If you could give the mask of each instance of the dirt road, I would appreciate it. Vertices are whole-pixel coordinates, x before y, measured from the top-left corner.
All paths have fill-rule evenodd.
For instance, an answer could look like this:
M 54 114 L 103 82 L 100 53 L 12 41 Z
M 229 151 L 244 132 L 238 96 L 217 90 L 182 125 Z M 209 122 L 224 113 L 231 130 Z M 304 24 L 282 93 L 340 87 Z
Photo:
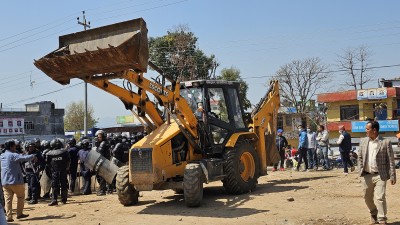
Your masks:
M 104 224 L 122 224 L 153 225 L 157 224 L 166 225 L 172 224 L 176 225 L 197 224 L 202 225 L 263 224 L 281 224 L 285 225 L 298 224 L 321 224 L 325 225 L 336 224 L 369 224 L 369 216 L 363 200 L 360 180 L 356 173 L 345 176 L 339 168 L 329 171 L 303 172 L 284 171 L 271 173 L 259 179 L 259 185 L 255 192 L 238 196 L 227 195 L 219 181 L 205 186 L 204 199 L 200 208 L 186 208 L 182 195 L 177 195 L 172 191 L 162 191 L 142 192 L 137 206 L 125 207 L 119 204 L 116 194 L 99 197 L 94 194 L 87 196 L 72 196 L 67 204 L 54 207 L 49 207 L 45 201 L 33 206 L 27 204 L 25 212 L 31 215 L 25 220 L 16 221 L 9 224 L 55 224 L 59 225 L 66 224 L 70 225 L 81 224 L 91 225 Z M 394 186 L 388 185 L 387 190 L 389 224 L 400 224 L 400 207 L 399 184 Z M 288 201 L 291 197 L 295 201 Z

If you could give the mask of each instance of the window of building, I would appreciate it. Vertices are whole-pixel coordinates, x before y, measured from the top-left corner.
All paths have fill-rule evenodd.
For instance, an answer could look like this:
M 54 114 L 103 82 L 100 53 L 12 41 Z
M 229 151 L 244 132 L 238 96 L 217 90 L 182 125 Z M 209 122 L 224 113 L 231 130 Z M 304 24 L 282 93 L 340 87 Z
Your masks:
M 340 120 L 359 120 L 359 106 L 357 105 L 347 105 L 343 106 L 340 106 Z
M 280 113 L 277 117 L 277 129 L 283 129 L 283 117 Z
M 286 114 L 285 117 L 285 122 L 286 126 L 292 126 L 292 119 L 293 121 L 292 115 L 288 114 Z
M 27 130 L 33 130 L 34 129 L 34 125 L 33 122 L 29 121 L 25 121 L 24 124 L 24 129 Z

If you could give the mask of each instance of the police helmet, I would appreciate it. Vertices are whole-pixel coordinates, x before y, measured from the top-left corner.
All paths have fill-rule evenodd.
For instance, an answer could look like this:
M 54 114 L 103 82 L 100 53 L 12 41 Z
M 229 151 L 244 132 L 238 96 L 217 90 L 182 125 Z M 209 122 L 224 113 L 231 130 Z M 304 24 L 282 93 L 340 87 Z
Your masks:
M 46 149 L 50 148 L 50 142 L 46 140 L 42 140 L 41 145 L 44 149 Z
M 85 139 L 81 141 L 81 144 L 82 148 L 87 149 L 89 148 L 90 144 L 88 139 Z
M 27 146 L 28 147 L 32 147 L 30 146 L 35 147 L 36 145 L 36 140 L 34 139 L 28 142 L 26 143 L 28 143 Z
M 98 130 L 99 131 L 96 131 L 95 135 L 96 137 L 100 134 L 104 139 L 106 137 L 106 133 L 102 130 Z
M 75 146 L 76 144 L 76 139 L 72 137 L 73 138 L 68 139 L 67 144 L 70 146 Z
M 50 143 L 50 148 L 53 149 L 59 149 L 63 148 L 63 145 L 60 139 L 57 138 L 53 139 Z

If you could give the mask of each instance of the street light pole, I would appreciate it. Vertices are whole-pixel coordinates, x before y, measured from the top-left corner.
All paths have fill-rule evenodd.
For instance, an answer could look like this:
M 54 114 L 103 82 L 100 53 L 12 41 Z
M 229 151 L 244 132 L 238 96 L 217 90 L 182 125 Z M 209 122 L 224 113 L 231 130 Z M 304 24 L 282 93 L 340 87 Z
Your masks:
M 87 136 L 87 115 L 88 111 L 87 106 L 87 83 L 85 80 L 84 85 L 85 83 L 84 96 L 85 96 L 84 99 L 84 136 Z M 83 22 L 79 21 L 79 17 L 77 18 L 78 22 L 78 24 L 83 26 L 85 31 L 88 29 L 86 28 L 90 28 L 90 22 L 87 22 L 86 19 L 85 15 L 85 11 L 82 11 L 83 15 Z

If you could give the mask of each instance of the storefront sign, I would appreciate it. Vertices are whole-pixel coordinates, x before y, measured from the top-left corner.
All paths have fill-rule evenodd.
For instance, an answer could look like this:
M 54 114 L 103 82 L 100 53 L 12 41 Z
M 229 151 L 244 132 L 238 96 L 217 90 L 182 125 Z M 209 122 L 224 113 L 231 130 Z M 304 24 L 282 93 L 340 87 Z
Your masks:
M 19 135 L 24 134 L 24 119 L 22 118 L 0 118 L 0 136 L 5 135 Z
M 397 131 L 399 131 L 399 125 L 398 120 L 379 120 L 378 122 L 380 126 L 380 132 Z M 352 124 L 352 132 L 365 132 L 365 128 L 367 123 L 367 121 L 353 121 Z

